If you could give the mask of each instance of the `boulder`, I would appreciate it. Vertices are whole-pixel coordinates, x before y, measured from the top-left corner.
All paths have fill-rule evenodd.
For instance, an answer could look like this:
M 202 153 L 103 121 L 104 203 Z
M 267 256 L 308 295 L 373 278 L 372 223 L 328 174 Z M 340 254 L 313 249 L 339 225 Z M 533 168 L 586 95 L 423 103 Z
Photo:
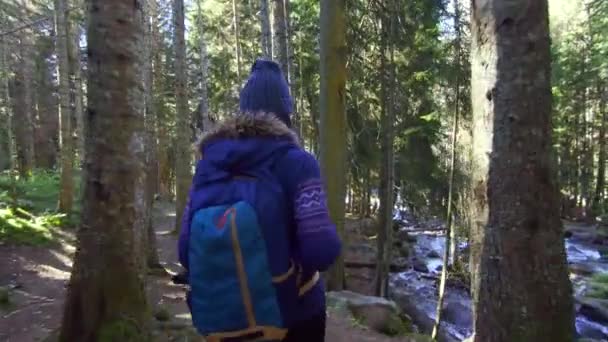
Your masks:
M 441 257 L 437 251 L 433 250 L 431 250 L 427 255 L 428 258 L 441 258 Z
M 414 270 L 420 272 L 425 273 L 429 273 L 429 270 L 424 260 L 418 259 L 419 258 L 414 258 L 412 261 L 412 265 Z
M 328 292 L 327 297 L 328 306 L 337 313 L 348 318 L 356 319 L 370 328 L 378 332 L 390 335 L 397 335 L 404 334 L 411 331 L 411 325 L 407 319 L 405 319 L 395 302 L 379 297 L 367 296 L 350 291 L 342 291 L 338 292 Z
M 434 324 L 434 319 L 427 314 L 424 308 L 419 305 L 419 301 L 414 296 L 398 292 L 393 293 L 393 299 L 397 302 L 399 306 L 404 312 L 407 315 L 411 318 L 413 324 L 420 329 L 421 333 L 429 334 L 432 332 Z M 439 327 L 438 342 L 456 342 L 461 340 L 451 334 L 451 332 L 443 325 Z
M 409 260 L 405 257 L 395 257 L 397 258 L 393 258 L 393 261 L 391 265 L 391 272 L 393 272 L 393 265 L 397 271 L 398 272 L 409 268 Z
M 443 317 L 446 321 L 454 324 L 458 326 L 472 326 L 473 320 L 471 309 L 465 305 L 459 302 L 448 302 L 443 309 Z

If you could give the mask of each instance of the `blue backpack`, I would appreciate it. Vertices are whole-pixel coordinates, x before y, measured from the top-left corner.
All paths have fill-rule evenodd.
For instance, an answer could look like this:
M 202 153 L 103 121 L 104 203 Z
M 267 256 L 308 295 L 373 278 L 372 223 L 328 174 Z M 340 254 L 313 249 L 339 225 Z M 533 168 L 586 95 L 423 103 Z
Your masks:
M 209 342 L 250 340 L 259 341 L 281 341 L 287 332 L 282 313 L 285 307 L 297 305 L 297 290 L 295 265 L 291 259 L 290 234 L 288 230 L 288 209 L 285 195 L 280 184 L 266 166 L 245 175 L 231 175 L 199 185 L 195 188 L 189 247 L 189 280 L 191 288 L 191 309 L 194 326 Z

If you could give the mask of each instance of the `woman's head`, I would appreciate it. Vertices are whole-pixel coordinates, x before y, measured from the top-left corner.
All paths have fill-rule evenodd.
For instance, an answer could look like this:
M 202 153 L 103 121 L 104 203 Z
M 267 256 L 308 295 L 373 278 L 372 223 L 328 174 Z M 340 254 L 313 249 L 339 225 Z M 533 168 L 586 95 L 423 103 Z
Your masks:
M 275 115 L 289 127 L 291 127 L 291 121 L 290 117 L 293 110 L 293 101 L 290 95 L 288 83 L 278 64 L 269 60 L 259 59 L 253 64 L 249 78 L 240 93 L 240 109 L 242 113 L 255 115 L 260 112 L 272 113 Z

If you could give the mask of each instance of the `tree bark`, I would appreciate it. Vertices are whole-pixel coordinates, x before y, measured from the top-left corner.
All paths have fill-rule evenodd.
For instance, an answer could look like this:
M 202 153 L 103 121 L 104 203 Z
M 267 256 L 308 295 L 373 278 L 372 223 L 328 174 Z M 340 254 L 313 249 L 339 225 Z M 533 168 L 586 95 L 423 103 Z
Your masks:
M 273 6 L 273 59 L 278 62 L 287 80 L 289 80 L 287 38 L 286 16 L 284 0 L 273 0 Z
M 32 72 L 33 68 L 32 64 L 31 41 L 32 31 L 29 29 L 23 29 L 18 32 L 19 45 L 18 43 L 19 59 L 15 74 L 15 99 L 14 114 L 19 120 L 20 124 L 13 126 L 15 133 L 17 152 L 18 169 L 21 178 L 27 179 L 31 173 L 34 167 L 34 130 L 33 121 L 34 113 L 32 85 Z
M 608 116 L 606 105 L 607 97 L 605 84 L 603 84 L 598 87 L 598 92 L 600 97 L 599 102 L 599 115 L 601 115 L 601 121 L 599 130 L 598 145 L 598 156 L 597 177 L 593 203 L 595 208 L 595 213 L 597 214 L 601 213 L 605 199 L 604 198 L 606 170 L 606 135 Z
M 149 335 L 147 327 L 148 311 L 144 289 L 141 250 L 141 236 L 145 233 L 143 224 L 144 186 L 143 154 L 145 141 L 141 71 L 142 12 L 139 2 L 123 0 L 91 0 L 88 33 L 88 55 L 89 59 L 88 82 L 89 97 L 87 114 L 88 128 L 84 199 L 81 226 L 78 232 L 78 245 L 66 301 L 59 341 L 125 341 L 148 340 Z
M 204 35 L 204 19 L 201 4 L 201 0 L 197 0 L 197 8 L 199 20 L 198 27 L 199 25 L 199 50 L 201 62 L 200 67 L 201 74 L 200 91 L 200 97 L 198 111 L 200 125 L 198 128 L 200 134 L 211 129 L 213 124 L 213 119 L 212 121 L 209 115 L 208 90 L 207 82 L 208 74 L 208 58 L 206 41 Z
M 61 172 L 59 202 L 59 209 L 61 212 L 68 213 L 72 210 L 74 193 L 73 174 L 73 165 L 74 155 L 72 135 L 70 96 L 69 40 L 68 13 L 67 5 L 65 0 L 55 0 L 55 22 L 57 36 L 56 41 L 56 47 L 58 58 L 59 92 L 60 110 L 60 132 L 61 160 Z
M 0 88 L 2 92 L 0 95 L 2 98 L 2 115 L 0 118 L 0 171 L 8 169 L 12 169 L 13 163 L 13 143 L 12 122 L 11 107 L 9 91 L 9 64 L 7 58 L 8 50 L 5 36 L 0 38 L 0 69 L 2 73 Z M 4 24 L 4 18 L 0 17 L 0 24 Z
M 568 276 L 562 226 L 559 216 L 558 189 L 550 155 L 552 146 L 551 128 L 552 100 L 550 81 L 550 44 L 547 0 L 529 1 L 474 0 L 472 4 L 472 52 L 473 162 L 472 185 L 474 216 L 471 234 L 472 287 L 474 300 L 474 341 L 485 342 L 529 341 L 573 341 L 575 336 L 572 289 Z
M 375 292 L 377 296 L 388 297 L 388 284 L 389 268 L 391 257 L 393 212 L 394 204 L 393 199 L 394 177 L 394 102 L 393 93 L 395 85 L 394 45 L 393 41 L 394 35 L 394 15 L 385 13 L 380 23 L 381 31 L 380 55 L 381 63 L 380 73 L 381 79 L 381 104 L 382 108 L 381 131 L 381 147 L 382 155 L 380 169 L 380 176 L 379 195 L 380 199 L 377 247 L 377 258 L 376 287 Z M 389 7 L 395 9 L 395 3 L 391 1 Z
M 450 216 L 454 210 L 453 210 L 454 174 L 457 162 L 456 155 L 458 127 L 460 117 L 461 87 L 461 77 L 462 61 L 461 57 L 462 49 L 462 33 L 460 19 L 461 21 L 461 12 L 459 0 L 453 0 L 454 12 L 454 26 L 456 34 L 455 49 L 456 68 L 455 81 L 454 119 L 452 133 L 453 133 L 452 140 L 450 164 L 450 177 L 449 182 L 448 207 L 446 211 L 449 221 L 448 230 L 450 235 L 449 256 L 448 262 L 453 265 L 457 262 L 457 254 L 458 238 L 457 233 L 453 226 L 453 217 Z
M 75 132 L 76 139 L 73 144 L 78 152 L 78 156 L 81 164 L 84 162 L 85 136 L 83 102 L 82 80 L 80 48 L 80 29 L 78 23 L 73 15 L 72 18 L 68 17 L 67 20 L 71 20 L 68 24 L 69 34 L 68 39 L 72 39 L 69 45 L 69 63 L 71 78 L 71 89 L 73 102 L 72 109 L 72 116 L 75 120 L 71 121 L 76 123 Z
M 157 154 L 158 157 L 157 190 L 161 198 L 166 199 L 171 198 L 172 194 L 171 185 L 171 165 L 169 159 L 169 152 L 168 147 L 170 146 L 169 135 L 167 127 L 168 117 L 164 97 L 164 80 L 163 75 L 165 71 L 163 65 L 162 54 L 165 49 L 159 29 L 160 24 L 158 19 L 159 13 L 157 0 L 150 0 L 149 5 L 151 21 L 152 48 L 153 76 L 154 112 L 157 118 L 156 127 L 158 137 Z
M 187 92 L 186 53 L 184 18 L 184 4 L 183 0 L 174 0 L 173 16 L 174 30 L 175 62 L 175 66 L 176 84 L 175 89 L 177 114 L 176 125 L 176 140 L 175 162 L 176 182 L 176 213 L 175 230 L 179 231 L 181 223 L 181 217 L 185 208 L 187 200 L 191 179 L 191 153 L 189 141 L 189 116 Z
M 272 58 L 272 39 L 270 23 L 269 9 L 269 5 L 268 0 L 260 0 L 260 17 L 261 31 L 262 33 L 261 38 L 261 42 L 262 54 L 265 58 L 270 59 Z
M 152 51 L 152 32 L 150 16 L 151 12 L 150 1 L 143 1 L 142 15 L 143 35 L 143 64 L 144 68 L 143 72 L 144 106 L 145 130 L 145 158 L 144 162 L 145 168 L 145 210 L 144 215 L 146 234 L 146 264 L 148 268 L 163 268 L 160 264 L 157 247 L 155 229 L 153 225 L 152 214 L 154 207 L 154 198 L 156 193 L 158 177 L 158 163 L 157 150 L 156 123 L 157 119 L 154 105 L 153 82 Z
M 54 52 L 53 43 L 51 37 L 44 36 L 38 38 L 38 50 L 36 56 L 36 76 L 35 80 L 36 104 L 38 115 L 35 127 L 35 164 L 37 168 L 52 169 L 57 165 L 57 156 L 59 149 L 59 121 L 57 107 L 58 104 L 54 95 L 57 90 L 54 84 L 54 77 L 50 60 L 52 59 Z
M 235 42 L 237 65 L 237 86 L 239 86 L 242 79 L 242 75 L 241 64 L 242 66 L 241 58 L 241 54 L 240 31 L 240 24 L 238 8 L 237 0 L 232 0 L 233 10 L 233 20 L 234 28 Z
M 341 237 L 344 238 L 344 226 L 346 158 L 346 112 L 345 108 L 346 62 L 347 53 L 346 36 L 345 0 L 321 0 L 320 31 L 320 117 L 321 165 L 325 179 L 330 181 L 326 183 L 330 215 L 336 226 Z M 343 258 L 340 257 L 330 271 L 330 276 L 328 280 L 328 288 L 332 290 L 340 290 L 344 288 L 344 267 Z
M 456 49 L 455 53 L 457 70 L 455 86 L 455 108 L 453 116 L 453 121 L 449 170 L 448 191 L 448 195 L 446 213 L 446 226 L 447 230 L 445 234 L 446 239 L 445 242 L 442 267 L 442 271 L 440 280 L 435 322 L 431 333 L 431 337 L 434 341 L 438 335 L 442 317 L 445 294 L 450 262 L 456 263 L 456 237 L 455 230 L 453 226 L 453 205 L 454 179 L 456 163 L 456 150 L 459 120 L 460 82 L 459 72 L 460 66 L 460 29 L 459 25 L 460 13 L 458 0 L 454 0 L 453 3 L 455 9 L 454 24 L 456 31 Z

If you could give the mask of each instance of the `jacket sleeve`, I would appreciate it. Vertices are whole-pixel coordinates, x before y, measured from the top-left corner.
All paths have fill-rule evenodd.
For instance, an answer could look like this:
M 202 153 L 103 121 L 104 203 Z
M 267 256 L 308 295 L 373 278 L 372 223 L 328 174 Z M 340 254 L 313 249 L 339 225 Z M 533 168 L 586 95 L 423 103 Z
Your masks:
M 310 270 L 325 271 L 334 263 L 341 251 L 341 243 L 334 224 L 330 217 L 327 202 L 325 187 L 321 179 L 319 165 L 312 155 L 302 151 L 300 163 L 301 167 L 297 172 L 293 204 L 293 210 L 296 227 L 296 254 L 303 268 Z
M 191 218 L 191 205 L 192 189 L 190 191 L 188 199 L 187 204 L 184 210 L 181 221 L 181 228 L 178 243 L 178 256 L 180 264 L 187 270 L 189 269 L 188 250 L 189 247 Z

